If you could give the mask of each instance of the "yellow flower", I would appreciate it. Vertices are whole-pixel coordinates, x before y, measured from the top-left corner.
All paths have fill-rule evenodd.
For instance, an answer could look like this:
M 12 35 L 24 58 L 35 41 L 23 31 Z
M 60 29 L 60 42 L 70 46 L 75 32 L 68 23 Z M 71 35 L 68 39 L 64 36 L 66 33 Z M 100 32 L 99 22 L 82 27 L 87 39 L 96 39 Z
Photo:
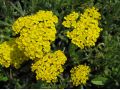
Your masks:
M 62 23 L 65 27 L 69 28 L 77 26 L 76 25 L 76 21 L 79 16 L 79 14 L 75 12 L 72 12 L 69 16 L 68 14 L 65 18 L 64 16 L 64 19 L 67 20 Z
M 25 55 L 31 59 L 40 58 L 42 58 L 43 55 L 49 52 L 51 48 L 50 45 L 55 39 L 56 31 L 55 25 L 58 21 L 58 20 L 57 16 L 53 15 L 52 11 L 46 11 L 40 10 L 40 11 L 33 15 L 22 17 L 18 18 L 13 25 L 12 28 L 15 33 L 16 34 L 20 33 L 20 37 L 17 39 L 16 43 L 18 44 L 18 48 L 23 51 Z
M 84 11 L 84 13 L 79 15 L 80 16 L 80 20 L 79 18 L 77 21 L 78 15 L 74 15 L 77 13 L 71 13 L 71 14 L 66 16 L 65 19 L 67 21 L 63 21 L 63 25 L 68 28 L 69 28 L 73 27 L 73 31 L 69 32 L 68 30 L 67 34 L 67 38 L 68 36 L 72 41 L 72 43 L 76 45 L 82 49 L 85 49 L 83 48 L 88 47 L 95 46 L 95 44 L 99 36 L 101 31 L 102 31 L 102 28 L 99 27 L 99 21 L 101 18 L 101 16 L 97 9 L 94 7 L 90 8 L 89 8 Z M 70 16 L 72 19 L 71 15 L 74 16 L 75 16 L 73 20 L 70 20 Z
M 72 68 L 70 72 L 71 74 L 71 80 L 74 86 L 83 85 L 85 85 L 87 80 L 90 79 L 88 77 L 91 70 L 90 70 L 89 66 L 83 65 L 79 65 L 76 67 Z
M 32 64 L 32 71 L 36 73 L 36 78 L 37 80 L 41 80 L 45 81 L 49 83 L 52 82 L 56 82 L 57 80 L 57 76 L 63 72 L 64 71 L 62 67 L 63 64 L 64 66 L 66 59 L 67 61 L 67 59 L 63 52 L 59 50 L 57 51 L 56 51 L 53 53 L 48 53 L 44 56 L 43 57 L 43 58 L 36 60 L 36 62 Z
M 6 41 L 1 44 L 0 45 L 0 63 L 1 65 L 6 67 L 7 68 L 11 65 L 12 65 L 16 68 L 19 68 L 22 63 L 27 60 L 29 59 L 24 55 L 24 53 L 23 52 L 19 50 L 17 44 L 16 43 L 16 39 L 11 39 L 10 41 Z

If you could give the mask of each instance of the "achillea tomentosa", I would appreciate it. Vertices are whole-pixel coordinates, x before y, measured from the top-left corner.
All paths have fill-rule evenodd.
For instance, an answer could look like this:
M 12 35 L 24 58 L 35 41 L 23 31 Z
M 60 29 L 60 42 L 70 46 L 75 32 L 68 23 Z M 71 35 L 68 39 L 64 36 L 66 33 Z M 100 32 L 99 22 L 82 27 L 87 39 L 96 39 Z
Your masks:
M 103 30 L 100 28 L 99 27 L 99 20 L 101 19 L 101 15 L 100 14 L 96 8 L 93 7 L 91 8 L 86 9 L 84 13 L 79 15 L 78 13 L 73 12 L 69 15 L 68 15 L 65 17 L 64 18 L 66 21 L 63 22 L 63 25 L 68 28 L 73 28 L 73 31 L 69 32 L 68 30 L 67 35 L 70 39 L 72 39 L 72 43 L 76 45 L 82 49 L 86 47 L 96 46 L 95 45 L 95 41 L 96 43 L 98 36 L 99 38 L 100 32 L 101 31 Z M 80 19 L 77 18 L 80 17 Z
M 71 72 L 71 82 L 72 82 L 74 86 L 83 85 L 85 85 L 87 80 L 90 79 L 88 77 L 91 70 L 90 70 L 89 66 L 83 65 L 79 65 L 77 66 L 73 68 L 72 68 L 70 72 Z
M 57 51 L 56 51 L 53 53 L 49 53 L 47 54 L 42 58 L 38 60 L 33 64 L 31 68 L 32 68 L 32 71 L 36 73 L 36 79 L 39 80 L 47 81 L 48 83 L 52 82 L 56 82 L 57 80 L 57 76 L 62 73 L 64 69 L 63 70 L 62 65 L 64 65 L 64 64 L 67 59 L 63 52 L 59 50 Z
M 23 51 L 24 52 L 26 56 L 33 60 L 36 58 L 41 58 L 44 54 L 49 52 L 51 47 L 50 46 L 51 42 L 55 40 L 56 30 L 55 25 L 58 21 L 58 20 L 57 16 L 53 15 L 52 11 L 44 11 L 40 10 L 40 11 L 33 15 L 22 17 L 18 18 L 17 22 L 16 20 L 12 27 L 14 32 L 16 33 L 14 34 L 16 34 L 20 33 L 20 37 L 19 38 L 16 42 L 18 45 L 19 49 Z
M 17 45 L 15 41 L 17 39 L 11 39 L 10 41 L 6 41 L 1 44 L 0 45 L 0 63 L 1 65 L 6 67 L 7 68 L 11 65 L 13 65 L 15 68 L 19 68 L 22 63 L 26 60 L 27 60 L 29 59 L 25 56 L 23 52 L 19 50 Z

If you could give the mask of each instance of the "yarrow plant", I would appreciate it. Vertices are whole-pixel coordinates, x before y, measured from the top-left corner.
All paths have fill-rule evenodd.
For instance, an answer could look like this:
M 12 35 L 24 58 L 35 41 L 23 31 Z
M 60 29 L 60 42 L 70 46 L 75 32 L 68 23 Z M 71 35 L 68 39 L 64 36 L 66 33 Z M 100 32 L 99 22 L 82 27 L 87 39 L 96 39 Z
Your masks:
M 12 27 L 14 32 L 16 33 L 14 34 L 20 34 L 20 36 L 16 42 L 18 44 L 18 48 L 24 52 L 26 56 L 33 60 L 36 58 L 40 58 L 45 54 L 49 52 L 51 48 L 50 46 L 51 42 L 55 40 L 56 30 L 55 25 L 58 21 L 58 20 L 57 16 L 53 15 L 52 11 L 46 11 L 40 10 L 40 11 L 33 15 L 22 17 L 18 18 L 18 20 L 16 20 Z
M 71 82 L 72 82 L 74 86 L 83 85 L 85 85 L 87 80 L 89 79 L 89 74 L 91 70 L 89 66 L 83 65 L 79 65 L 71 69 L 70 74 L 71 72 Z
M 67 58 L 64 53 L 60 50 L 54 51 L 54 53 L 51 49 L 51 44 L 56 38 L 56 32 L 57 34 L 56 27 L 57 22 L 58 24 L 58 19 L 56 15 L 55 14 L 54 16 L 52 11 L 45 11 L 41 10 L 35 14 L 22 17 L 19 17 L 13 24 L 12 28 L 14 32 L 14 34 L 17 38 L 6 41 L 1 44 L 0 45 L 0 64 L 3 66 L 8 67 L 11 65 L 15 67 L 15 68 L 19 68 L 23 62 L 29 60 L 33 60 L 31 67 L 32 72 L 35 72 L 36 76 L 36 80 L 40 80 L 45 81 L 48 83 L 54 83 L 58 81 L 58 77 L 64 70 L 63 66 L 66 62 Z M 67 38 L 68 36 L 71 40 L 72 38 L 72 43 L 83 49 L 86 47 L 89 47 L 94 46 L 100 33 L 102 30 L 99 26 L 99 21 L 101 17 L 101 16 L 97 9 L 93 7 L 85 10 L 86 11 L 82 14 L 78 14 L 80 13 L 73 12 L 65 17 L 64 16 L 65 21 L 62 23 L 65 27 L 74 29 L 70 32 L 69 30 L 67 33 Z M 73 84 L 73 86 L 84 85 L 86 84 L 86 82 L 89 78 L 89 74 L 91 70 L 89 66 L 83 65 L 79 65 L 75 67 L 74 67 L 70 70 L 71 76 L 71 81 Z
M 94 7 L 90 8 L 87 8 L 84 12 L 83 14 L 79 14 L 75 12 L 72 12 L 69 16 L 68 14 L 65 18 L 64 16 L 65 22 L 64 20 L 62 24 L 66 27 L 68 28 L 72 28 L 74 29 L 70 32 L 69 30 L 67 33 L 67 37 L 68 37 L 73 41 L 71 42 L 79 47 L 79 48 L 84 49 L 86 47 L 96 46 L 95 45 L 95 44 L 99 36 L 101 31 L 102 31 L 102 28 L 99 27 L 99 21 L 101 18 L 101 16 L 97 9 Z M 81 17 L 80 18 L 80 19 L 77 18 Z
M 56 82 L 57 80 L 57 76 L 63 72 L 63 68 L 62 67 L 67 59 L 63 52 L 59 50 L 53 53 L 51 53 L 51 45 L 50 47 L 51 42 L 55 40 L 56 30 L 55 25 L 58 21 L 58 20 L 57 16 L 53 15 L 52 11 L 46 11 L 40 10 L 40 11 L 33 15 L 22 17 L 18 18 L 15 22 L 12 27 L 14 32 L 14 34 L 20 34 L 20 35 L 16 41 L 17 45 L 18 43 L 18 48 L 23 51 L 26 56 L 35 61 L 34 62 L 32 65 L 32 71 L 36 73 L 36 79 L 38 80 L 42 79 L 40 80 L 46 81 L 50 83 L 51 82 Z
M 10 41 L 6 41 L 1 44 L 0 45 L 0 64 L 5 67 L 7 68 L 11 65 L 18 69 L 24 61 L 28 60 L 28 59 L 24 54 L 18 47 L 16 43 L 16 39 L 11 39 Z
M 61 74 L 64 70 L 62 67 L 62 65 L 64 65 L 67 59 L 63 52 L 59 50 L 57 51 L 53 52 L 55 53 L 50 53 L 46 54 L 43 58 L 39 59 L 34 63 L 33 62 L 31 69 L 32 67 L 32 71 L 36 73 L 36 79 L 39 80 L 47 81 L 49 83 L 53 82 L 57 82 L 57 76 Z
M 0 88 L 23 88 L 47 89 L 66 89 L 70 88 L 72 89 L 95 88 L 120 88 L 120 59 L 119 55 L 120 41 L 120 24 L 119 26 L 120 18 L 120 0 L 0 0 Z

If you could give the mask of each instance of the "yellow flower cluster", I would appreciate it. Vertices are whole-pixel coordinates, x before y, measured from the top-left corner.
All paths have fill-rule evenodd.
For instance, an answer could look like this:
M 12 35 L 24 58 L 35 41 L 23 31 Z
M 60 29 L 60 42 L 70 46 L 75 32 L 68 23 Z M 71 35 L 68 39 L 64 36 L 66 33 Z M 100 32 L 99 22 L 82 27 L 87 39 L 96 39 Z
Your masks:
M 77 18 L 78 20 L 79 14 L 75 12 L 72 12 L 72 13 L 68 15 L 65 17 L 64 18 L 66 21 L 63 22 L 63 25 L 68 28 L 75 27 L 76 27 L 77 21 L 76 22 Z
M 78 13 L 73 12 L 69 15 L 68 15 L 65 17 L 63 18 L 67 21 L 63 21 L 63 25 L 68 28 L 73 28 L 73 31 L 69 32 L 68 30 L 67 35 L 70 39 L 72 39 L 72 43 L 76 45 L 82 49 L 85 47 L 88 47 L 95 46 L 95 41 L 96 43 L 98 36 L 99 38 L 100 32 L 101 30 L 102 32 L 102 28 L 99 27 L 99 21 L 101 18 L 101 16 L 97 9 L 94 7 L 90 8 L 89 8 L 85 10 L 83 14 L 78 15 Z M 80 19 L 77 18 L 80 17 Z
M 19 68 L 22 63 L 26 60 L 28 60 L 28 59 L 24 54 L 23 52 L 19 50 L 17 44 L 15 42 L 16 39 L 11 39 L 10 41 L 6 41 L 1 44 L 0 45 L 0 63 L 1 65 L 6 67 L 7 68 L 11 65 L 12 65 L 16 68 Z
M 55 40 L 56 30 L 55 25 L 58 21 L 58 20 L 57 16 L 53 15 L 52 11 L 44 11 L 40 10 L 40 11 L 33 15 L 22 17 L 18 18 L 18 20 L 16 20 L 12 27 L 12 28 L 16 35 L 17 33 L 18 35 L 19 32 L 20 36 L 16 42 L 18 44 L 18 48 L 24 52 L 26 56 L 30 58 L 30 59 L 41 58 L 44 54 L 49 52 L 51 47 L 50 46 L 51 42 Z
M 62 64 L 63 66 L 64 64 L 67 59 L 63 52 L 59 50 L 57 51 L 56 51 L 53 53 L 49 53 L 47 54 L 42 58 L 38 60 L 33 64 L 31 68 L 32 68 L 32 71 L 36 73 L 36 79 L 38 80 L 42 79 L 40 80 L 47 81 L 48 83 L 52 82 L 56 82 L 57 80 L 57 76 L 61 73 L 63 72 Z
M 83 65 L 79 65 L 76 67 L 72 68 L 70 72 L 71 72 L 71 81 L 72 81 L 74 86 L 83 85 L 85 85 L 87 80 L 89 79 L 88 76 L 91 70 L 90 70 L 89 66 Z
M 31 15 L 23 17 L 18 18 L 14 23 L 12 27 L 13 30 L 15 35 L 17 34 L 21 34 L 20 35 L 16 41 L 17 45 L 18 43 L 18 48 L 22 51 L 23 51 L 26 56 L 33 60 L 34 60 L 34 62 L 31 67 L 33 72 L 37 73 L 36 74 L 36 79 L 39 80 L 47 81 L 48 83 L 52 82 L 56 82 L 57 80 L 57 76 L 63 72 L 63 70 L 62 66 L 65 62 L 67 59 L 63 52 L 59 50 L 54 52 L 55 53 L 51 53 L 51 45 L 50 47 L 51 42 L 55 40 L 56 30 L 55 25 L 58 21 L 58 20 L 57 16 L 53 15 L 52 11 L 46 11 L 40 10 L 40 11 L 33 15 Z

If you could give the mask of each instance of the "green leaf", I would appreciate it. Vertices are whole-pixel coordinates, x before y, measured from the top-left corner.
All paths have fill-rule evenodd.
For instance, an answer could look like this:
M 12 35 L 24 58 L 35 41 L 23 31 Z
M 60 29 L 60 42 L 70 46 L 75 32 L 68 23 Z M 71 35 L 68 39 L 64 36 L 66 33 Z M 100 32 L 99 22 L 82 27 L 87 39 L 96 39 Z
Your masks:
M 25 11 L 22 10 L 22 7 L 19 2 L 16 4 L 18 5 L 16 5 L 11 2 L 10 1 L 11 6 L 16 10 L 23 16 L 25 15 Z
M 0 81 L 7 81 L 9 79 L 6 77 L 0 77 Z
M 92 84 L 99 85 L 104 85 L 108 79 L 106 77 L 98 76 L 99 77 L 95 77 L 92 81 L 91 80 Z
M 0 20 L 0 26 L 4 25 L 5 26 L 10 26 L 12 25 L 8 23 Z

